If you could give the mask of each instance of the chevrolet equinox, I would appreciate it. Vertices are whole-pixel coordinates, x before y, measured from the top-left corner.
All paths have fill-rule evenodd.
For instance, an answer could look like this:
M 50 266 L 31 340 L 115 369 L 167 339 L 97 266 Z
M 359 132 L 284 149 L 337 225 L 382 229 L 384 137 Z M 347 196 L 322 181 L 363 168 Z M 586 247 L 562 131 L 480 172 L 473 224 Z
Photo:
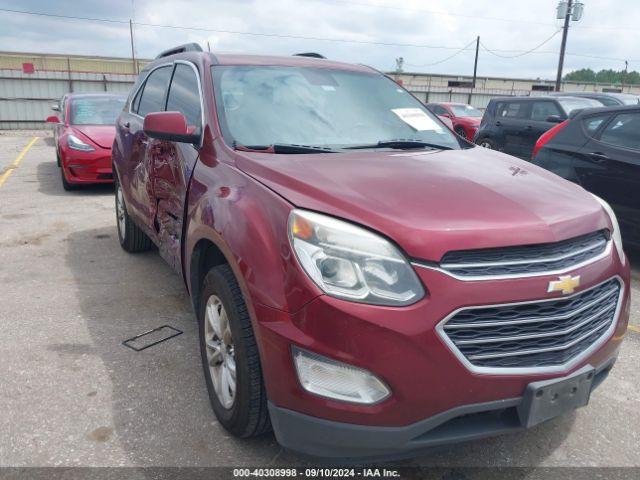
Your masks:
M 272 429 L 283 447 L 316 456 L 380 459 L 412 455 L 426 447 L 520 430 L 586 405 L 593 389 L 602 383 L 613 365 L 628 323 L 630 274 L 616 218 L 607 203 L 554 174 L 503 153 L 477 147 L 454 134 L 406 90 L 373 68 L 336 62 L 308 54 L 283 57 L 210 54 L 191 44 L 164 52 L 141 73 L 118 120 L 112 154 L 118 235 L 124 251 L 138 252 L 156 245 L 161 256 L 183 277 L 198 319 L 202 362 L 211 405 L 221 425 L 237 437 L 251 437 Z

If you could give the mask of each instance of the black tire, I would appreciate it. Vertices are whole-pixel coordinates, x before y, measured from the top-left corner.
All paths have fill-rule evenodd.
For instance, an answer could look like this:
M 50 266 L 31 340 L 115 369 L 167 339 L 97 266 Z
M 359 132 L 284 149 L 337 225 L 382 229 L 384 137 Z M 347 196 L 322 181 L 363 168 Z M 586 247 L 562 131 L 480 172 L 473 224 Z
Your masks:
M 60 168 L 62 185 L 64 190 L 67 191 L 71 191 L 76 190 L 80 187 L 79 186 L 68 182 L 68 180 L 67 180 L 64 172 L 64 168 Z
M 57 166 L 60 167 L 61 167 L 61 162 L 59 152 L 60 151 L 56 150 L 56 156 Z
M 456 127 L 454 130 L 456 134 L 457 134 L 461 137 L 466 140 L 468 140 L 465 130 L 461 127 Z
M 211 269 L 204 278 L 198 305 L 198 317 L 202 363 L 211 406 L 220 424 L 233 435 L 243 438 L 256 436 L 272 430 L 267 408 L 267 400 L 259 354 L 248 311 L 239 286 L 230 267 L 225 264 Z M 236 388 L 233 403 L 228 409 L 224 407 L 215 391 L 209 366 L 205 336 L 206 309 L 207 301 L 213 294 L 219 298 L 226 312 L 232 337 L 236 372 Z
M 499 150 L 497 143 L 493 140 L 485 137 L 485 138 L 478 139 L 476 142 L 478 145 L 488 149 L 495 150 Z
M 134 253 L 146 251 L 150 249 L 152 245 L 152 241 L 135 223 L 130 217 L 127 212 L 125 203 L 123 198 L 120 194 L 120 186 L 116 177 L 115 184 L 115 203 L 116 219 L 119 241 L 122 248 L 129 253 Z M 119 206 L 121 200 L 122 208 L 123 222 L 120 221 Z

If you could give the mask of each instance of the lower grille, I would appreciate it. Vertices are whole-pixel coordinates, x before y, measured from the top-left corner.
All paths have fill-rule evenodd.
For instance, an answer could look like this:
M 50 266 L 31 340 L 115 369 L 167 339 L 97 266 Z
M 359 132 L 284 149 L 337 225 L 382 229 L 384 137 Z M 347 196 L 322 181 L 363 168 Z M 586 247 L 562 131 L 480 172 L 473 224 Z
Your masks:
M 528 368 L 561 366 L 569 362 L 599 340 L 608 331 L 614 320 L 620 296 L 621 285 L 618 279 L 612 279 L 597 286 L 569 297 L 558 299 L 489 307 L 471 307 L 458 312 L 441 325 L 441 333 L 446 336 L 462 356 L 473 366 L 488 368 Z

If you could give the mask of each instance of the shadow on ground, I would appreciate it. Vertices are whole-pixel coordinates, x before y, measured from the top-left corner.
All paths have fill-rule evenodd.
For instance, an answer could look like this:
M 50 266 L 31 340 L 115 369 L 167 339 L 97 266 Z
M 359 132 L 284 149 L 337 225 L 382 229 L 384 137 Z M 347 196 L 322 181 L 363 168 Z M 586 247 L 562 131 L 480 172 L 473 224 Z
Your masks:
M 239 440 L 232 437 L 217 423 L 209 405 L 199 357 L 196 323 L 182 280 L 153 252 L 135 255 L 127 254 L 119 248 L 115 227 L 76 231 L 68 236 L 66 261 L 73 276 L 82 316 L 92 340 L 93 350 L 100 357 L 109 376 L 108 383 L 99 395 L 110 395 L 113 423 L 114 439 L 126 452 L 131 462 L 136 465 L 195 466 L 225 465 L 230 466 L 302 465 L 320 462 L 283 451 L 270 433 L 254 440 Z M 568 415 L 527 432 L 436 449 L 411 461 L 397 463 L 401 466 L 538 466 L 563 442 L 575 419 L 575 415 Z M 135 352 L 120 345 L 123 340 L 164 324 L 169 324 L 183 331 L 182 335 L 140 352 Z M 72 355 L 76 350 L 73 345 L 64 345 L 64 351 Z M 51 170 L 50 164 L 41 167 L 42 175 Z

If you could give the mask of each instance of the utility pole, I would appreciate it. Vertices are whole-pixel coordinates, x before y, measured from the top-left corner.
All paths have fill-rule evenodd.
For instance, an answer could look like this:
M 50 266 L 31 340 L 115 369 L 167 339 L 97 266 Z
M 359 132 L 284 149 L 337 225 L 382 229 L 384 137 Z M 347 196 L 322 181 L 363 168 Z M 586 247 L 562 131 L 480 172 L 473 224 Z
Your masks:
M 479 53 L 480 37 L 481 36 L 477 36 L 476 47 L 475 56 L 473 77 L 472 88 L 476 88 L 477 70 Z
M 480 36 L 477 36 L 476 45 L 474 68 L 472 84 L 468 99 L 468 104 L 471 104 L 473 94 L 473 90 L 476 88 L 477 72 L 478 61 L 479 53 L 480 40 Z
M 134 44 L 133 31 L 133 23 L 131 18 L 129 22 L 130 30 L 131 54 L 132 60 L 132 69 L 134 74 L 138 74 L 135 56 Z
M 558 14 L 557 19 L 564 18 L 563 34 L 556 81 L 555 90 L 560 92 L 561 86 L 563 69 L 568 33 L 571 20 L 578 21 L 582 18 L 584 8 L 584 4 L 577 0 L 561 0 L 558 5 L 557 10 Z

